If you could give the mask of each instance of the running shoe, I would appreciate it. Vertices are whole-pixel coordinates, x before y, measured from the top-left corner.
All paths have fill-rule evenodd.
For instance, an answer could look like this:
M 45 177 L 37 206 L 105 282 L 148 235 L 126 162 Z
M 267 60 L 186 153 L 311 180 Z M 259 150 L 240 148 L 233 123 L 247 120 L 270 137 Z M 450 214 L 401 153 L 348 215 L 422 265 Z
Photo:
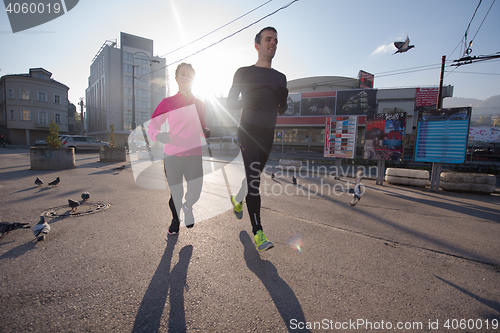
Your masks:
M 171 224 L 168 230 L 168 234 L 171 235 L 177 235 L 179 232 L 180 221 L 177 219 L 172 219 Z
M 274 246 L 267 238 L 263 232 L 262 230 L 258 230 L 256 234 L 254 236 L 255 241 L 258 251 L 266 251 L 269 249 L 273 248 Z
M 194 225 L 194 217 L 192 209 L 192 207 L 185 204 L 183 205 L 184 217 L 185 215 L 184 220 L 185 226 L 188 228 L 192 228 Z
M 243 215 L 243 202 L 237 203 L 235 199 L 237 198 L 233 195 L 231 195 L 230 199 L 232 204 L 234 208 L 233 211 L 237 219 L 242 219 Z

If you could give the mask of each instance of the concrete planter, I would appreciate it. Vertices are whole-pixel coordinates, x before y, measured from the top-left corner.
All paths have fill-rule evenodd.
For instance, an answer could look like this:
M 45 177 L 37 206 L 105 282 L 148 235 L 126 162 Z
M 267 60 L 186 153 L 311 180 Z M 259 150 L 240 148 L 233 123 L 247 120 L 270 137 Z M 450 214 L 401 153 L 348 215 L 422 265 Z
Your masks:
M 387 168 L 386 170 L 385 181 L 390 184 L 411 185 L 409 186 L 424 187 L 430 185 L 429 176 L 429 172 L 425 170 L 404 169 L 400 168 Z
M 99 161 L 102 162 L 122 162 L 126 161 L 126 148 L 124 147 L 113 147 L 101 146 L 99 152 Z
M 75 157 L 73 148 L 64 148 L 54 149 L 47 147 L 30 147 L 30 168 L 33 170 L 55 170 L 68 169 L 75 168 Z
M 450 191 L 486 194 L 490 194 L 494 192 L 496 187 L 496 176 L 487 174 L 464 173 L 448 172 L 443 172 L 440 176 L 440 186 L 443 190 Z

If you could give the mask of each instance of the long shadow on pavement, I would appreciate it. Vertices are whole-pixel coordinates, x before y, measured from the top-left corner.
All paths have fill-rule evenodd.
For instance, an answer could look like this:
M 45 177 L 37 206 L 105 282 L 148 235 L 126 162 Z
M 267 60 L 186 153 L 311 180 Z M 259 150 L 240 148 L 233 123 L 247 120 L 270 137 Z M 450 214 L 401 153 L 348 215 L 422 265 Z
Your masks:
M 170 296 L 169 331 L 176 332 L 185 332 L 186 328 L 184 304 L 184 288 L 186 284 L 186 279 L 188 267 L 192 254 L 193 249 L 192 245 L 185 246 L 180 250 L 178 263 L 170 270 L 173 253 L 177 240 L 176 236 L 168 236 L 167 245 L 165 251 L 158 267 L 154 274 L 141 303 L 134 324 L 133 332 L 159 332 L 162 315 L 165 308 L 166 301 L 170 291 Z
M 451 282 L 444 279 L 440 277 L 435 275 L 436 278 L 456 289 L 461 292 L 469 296 L 492 309 L 498 312 L 500 312 L 500 302 L 494 301 L 487 299 L 483 298 L 468 291 L 456 285 Z
M 244 247 L 244 256 L 247 266 L 261 281 L 267 290 L 288 329 L 289 332 L 311 332 L 307 330 L 292 329 L 290 324 L 293 319 L 298 323 L 306 323 L 304 314 L 300 304 L 296 296 L 290 287 L 279 275 L 275 266 L 269 260 L 262 260 L 251 239 L 247 232 L 241 230 L 240 235 L 240 240 Z

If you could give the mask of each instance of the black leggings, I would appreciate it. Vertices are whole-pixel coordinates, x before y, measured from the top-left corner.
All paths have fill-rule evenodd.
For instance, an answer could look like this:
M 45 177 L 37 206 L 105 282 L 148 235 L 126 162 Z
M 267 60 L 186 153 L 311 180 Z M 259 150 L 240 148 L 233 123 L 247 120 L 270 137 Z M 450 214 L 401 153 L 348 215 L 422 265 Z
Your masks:
M 190 156 L 172 156 L 166 155 L 164 159 L 164 170 L 169 186 L 171 194 L 169 201 L 169 206 L 171 210 L 173 218 L 177 220 L 182 206 L 182 200 L 184 196 L 183 182 L 183 178 L 185 178 L 187 183 L 187 188 L 185 198 L 185 205 L 191 207 L 197 202 L 201 194 L 203 180 L 202 155 Z
M 262 230 L 260 215 L 261 202 L 260 189 L 260 177 L 269 157 L 274 139 L 274 128 L 268 129 L 246 124 L 244 125 L 240 124 L 238 131 L 238 135 L 245 169 L 248 192 L 246 198 L 247 209 L 251 220 L 253 234 L 255 235 L 258 230 Z

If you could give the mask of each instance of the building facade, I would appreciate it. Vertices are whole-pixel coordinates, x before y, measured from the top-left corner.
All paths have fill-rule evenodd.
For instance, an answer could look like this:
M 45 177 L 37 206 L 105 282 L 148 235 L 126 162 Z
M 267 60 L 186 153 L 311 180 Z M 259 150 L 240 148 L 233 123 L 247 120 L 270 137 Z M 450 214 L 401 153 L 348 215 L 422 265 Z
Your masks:
M 121 32 L 119 49 L 114 41 L 106 41 L 93 59 L 90 69 L 85 105 L 86 110 L 85 117 L 85 130 L 87 134 L 104 141 L 109 141 L 110 133 L 110 125 L 114 124 L 117 146 L 125 146 L 133 126 L 135 115 L 135 122 L 137 126 L 149 120 L 156 107 L 168 94 L 168 81 L 165 58 L 161 58 L 153 55 L 153 41 L 148 39 Z M 135 96 L 135 111 L 132 103 Z
M 58 125 L 60 134 L 67 134 L 69 121 L 68 114 L 68 93 L 69 87 L 51 78 L 52 73 L 42 68 L 31 68 L 28 74 L 5 75 L 0 78 L 0 131 L 12 144 L 33 146 L 36 139 L 46 139 L 49 132 L 49 124 L 53 121 Z

